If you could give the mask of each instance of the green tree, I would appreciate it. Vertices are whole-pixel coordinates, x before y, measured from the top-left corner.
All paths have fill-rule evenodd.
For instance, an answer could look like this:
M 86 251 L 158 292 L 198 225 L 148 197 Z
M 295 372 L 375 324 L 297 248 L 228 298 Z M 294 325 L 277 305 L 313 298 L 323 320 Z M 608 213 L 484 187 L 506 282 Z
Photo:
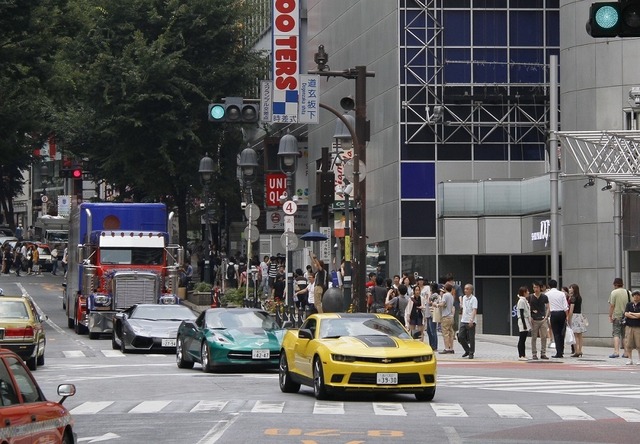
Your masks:
M 187 215 L 190 198 L 200 194 L 198 171 L 199 160 L 207 151 L 221 167 L 214 187 L 224 199 L 239 199 L 235 182 L 235 159 L 241 144 L 237 129 L 223 133 L 223 128 L 207 121 L 207 104 L 226 96 L 240 95 L 256 84 L 261 58 L 244 45 L 245 30 L 242 24 L 248 11 L 242 1 L 214 0 L 94 0 L 86 10 L 90 18 L 84 30 L 65 46 L 57 66 L 61 72 L 65 66 L 73 69 L 72 83 L 58 82 L 73 100 L 55 115 L 56 134 L 67 151 L 90 159 L 95 174 L 115 186 L 124 197 L 132 197 L 138 201 L 164 201 L 178 209 L 181 245 L 186 242 Z

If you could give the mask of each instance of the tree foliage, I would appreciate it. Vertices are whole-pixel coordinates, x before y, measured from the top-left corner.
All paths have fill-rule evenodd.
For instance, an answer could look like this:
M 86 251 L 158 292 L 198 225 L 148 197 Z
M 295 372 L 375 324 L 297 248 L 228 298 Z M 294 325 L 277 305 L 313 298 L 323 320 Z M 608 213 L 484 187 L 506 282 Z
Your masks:
M 256 84 L 260 57 L 245 46 L 244 19 L 249 12 L 244 2 L 235 0 L 2 0 L 0 6 L 0 203 L 7 218 L 12 222 L 12 200 L 20 193 L 24 180 L 22 172 L 35 161 L 33 153 L 50 134 L 55 134 L 59 147 L 68 155 L 89 159 L 95 176 L 111 184 L 127 199 L 162 201 L 178 207 L 182 244 L 186 239 L 186 214 L 190 198 L 199 196 L 198 163 L 207 151 L 220 166 L 215 189 L 219 201 L 238 199 L 235 177 L 236 156 L 241 144 L 237 129 L 221 128 L 208 122 L 206 116 L 207 104 L 227 96 L 241 95 Z

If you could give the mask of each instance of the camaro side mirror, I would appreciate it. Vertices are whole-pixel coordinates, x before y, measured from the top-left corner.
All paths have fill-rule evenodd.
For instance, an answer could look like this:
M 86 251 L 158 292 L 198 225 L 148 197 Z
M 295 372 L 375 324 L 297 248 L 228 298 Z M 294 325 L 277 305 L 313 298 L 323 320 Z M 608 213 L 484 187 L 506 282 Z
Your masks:
M 305 339 L 313 339 L 313 335 L 310 329 L 300 329 L 298 332 L 298 338 Z

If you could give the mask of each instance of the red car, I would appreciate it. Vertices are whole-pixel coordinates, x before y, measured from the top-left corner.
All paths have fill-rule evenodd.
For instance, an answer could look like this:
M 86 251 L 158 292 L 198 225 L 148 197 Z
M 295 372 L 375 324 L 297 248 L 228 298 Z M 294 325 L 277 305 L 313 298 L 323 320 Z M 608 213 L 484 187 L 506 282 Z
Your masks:
M 0 348 L 0 443 L 14 444 L 41 443 L 53 443 L 72 444 L 76 442 L 76 437 L 73 431 L 74 421 L 66 408 L 61 405 L 66 398 L 75 394 L 75 386 L 71 384 L 63 384 L 58 386 L 57 392 L 62 398 L 58 403 L 47 401 L 34 378 L 19 356 L 9 350 Z

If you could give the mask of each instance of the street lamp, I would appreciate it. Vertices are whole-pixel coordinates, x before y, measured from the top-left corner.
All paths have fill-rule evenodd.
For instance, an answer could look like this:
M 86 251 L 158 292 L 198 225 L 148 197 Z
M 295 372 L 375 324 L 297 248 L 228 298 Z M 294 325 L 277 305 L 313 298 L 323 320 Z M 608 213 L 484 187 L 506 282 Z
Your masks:
M 294 194 L 293 190 L 292 179 L 296 171 L 299 154 L 297 138 L 288 132 L 288 133 L 281 138 L 279 142 L 278 156 L 280 169 L 286 176 L 287 201 L 282 205 L 287 205 L 293 198 Z M 287 295 L 286 300 L 287 305 L 289 305 L 292 312 L 294 312 L 292 294 L 293 296 L 293 280 L 289 278 L 289 270 L 291 263 L 291 251 L 289 251 L 289 243 L 287 240 L 286 262 L 285 266 Z M 293 208 L 296 205 L 288 205 Z
M 209 186 L 213 176 L 215 163 L 212 158 L 206 153 L 204 157 L 200 160 L 198 173 L 199 172 L 203 187 L 204 219 L 206 226 L 209 244 L 213 244 L 213 239 L 210 221 L 209 218 Z M 204 276 L 201 277 L 202 280 L 210 283 L 211 272 L 211 268 L 213 265 L 210 260 L 205 259 Z
M 258 232 L 255 229 L 254 223 L 258 215 L 252 214 L 254 207 L 251 186 L 254 182 L 256 178 L 258 166 L 257 155 L 253 148 L 247 147 L 240 154 L 237 164 L 241 171 L 243 184 L 247 193 L 247 197 L 246 202 L 248 202 L 247 209 L 248 226 L 246 231 L 247 243 L 247 279 L 245 291 L 245 300 L 249 300 L 249 283 L 250 275 L 255 267 L 251 267 L 252 251 L 252 243 L 257 240 L 253 238 L 253 231 Z M 254 288 L 254 303 L 257 305 L 256 297 L 257 293 Z M 254 287 L 256 285 L 255 279 L 253 279 Z

